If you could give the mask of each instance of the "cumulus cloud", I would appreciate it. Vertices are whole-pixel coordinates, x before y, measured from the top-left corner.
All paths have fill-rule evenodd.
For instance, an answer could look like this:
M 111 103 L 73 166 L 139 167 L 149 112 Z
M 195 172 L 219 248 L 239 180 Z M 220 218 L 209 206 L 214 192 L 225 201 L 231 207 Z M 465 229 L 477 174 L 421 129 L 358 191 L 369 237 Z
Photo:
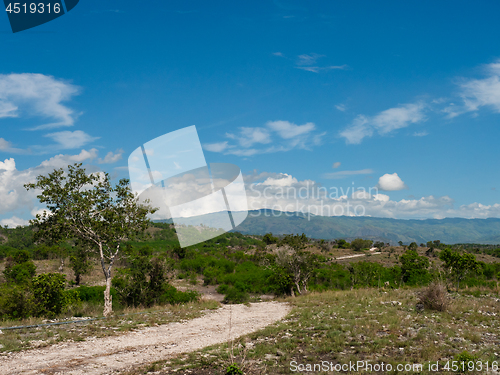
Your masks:
M 47 134 L 44 136 L 52 139 L 57 142 L 60 148 L 65 149 L 70 149 L 79 148 L 100 138 L 101 137 L 93 137 L 89 135 L 83 131 L 78 130 L 76 131 L 64 131 Z
M 262 209 L 271 209 L 286 212 L 300 212 L 328 216 L 365 216 L 399 218 L 435 218 L 454 217 L 475 218 L 500 217 L 500 204 L 486 205 L 477 202 L 455 208 L 453 199 L 448 196 L 437 197 L 433 195 L 411 199 L 391 200 L 389 195 L 380 193 L 378 187 L 331 187 L 327 188 L 311 180 L 305 180 L 301 181 L 288 174 L 280 174 L 263 172 L 257 174 L 254 170 L 253 174 L 245 176 L 247 190 L 249 209 L 253 210 Z M 265 184 L 261 181 L 267 181 L 272 184 Z
M 298 125 L 287 121 L 277 120 L 279 121 L 268 121 L 264 127 L 240 127 L 237 132 L 231 133 L 226 133 L 226 137 L 236 142 L 236 144 L 227 141 L 202 145 L 206 151 L 219 152 L 240 156 L 251 156 L 257 154 L 281 152 L 289 151 L 293 149 L 310 149 L 314 146 L 321 144 L 322 138 L 326 133 L 320 133 L 316 132 L 316 125 L 310 122 L 302 125 Z
M 71 164 L 91 161 L 97 157 L 98 153 L 97 149 L 92 149 L 88 151 L 83 149 L 78 155 L 68 155 L 60 154 L 42 162 L 37 166 L 22 170 L 17 169 L 15 159 L 11 158 L 0 161 L 0 217 L 4 217 L 5 225 L 13 226 L 18 225 L 23 225 L 28 222 L 18 217 L 26 217 L 33 216 L 40 212 L 45 208 L 36 206 L 38 202 L 36 196 L 40 192 L 32 190 L 27 191 L 23 185 L 36 181 L 36 177 L 40 175 L 46 175 L 55 169 L 64 168 Z M 86 171 L 93 172 L 99 171 L 96 167 L 89 166 Z M 8 214 L 11 218 L 5 218 Z
M 10 218 L 0 220 L 0 224 L 2 227 L 6 226 L 10 228 L 15 228 L 19 226 L 25 226 L 29 224 L 29 220 L 27 220 L 21 219 L 15 216 L 13 216 Z
M 116 153 L 111 152 L 111 151 L 107 153 L 104 159 L 100 158 L 98 159 L 98 163 L 101 164 L 111 164 L 116 162 L 122 159 L 122 154 L 123 156 L 124 150 L 122 149 L 120 149 L 116 151 Z
M 385 174 L 379 178 L 377 186 L 380 190 L 387 191 L 396 191 L 406 189 L 408 188 L 398 175 L 397 173 L 392 173 L 394 174 Z
M 49 119 L 53 121 L 39 126 L 32 129 L 45 129 L 66 126 L 73 126 L 76 116 L 73 110 L 63 104 L 79 93 L 80 89 L 76 86 L 50 76 L 41 74 L 23 73 L 21 74 L 12 74 L 4 75 L 0 74 L 0 118 L 11 117 L 19 117 L 23 114 L 38 116 Z
M 342 162 L 334 162 L 332 166 L 332 168 L 336 169 L 336 168 L 340 167 L 341 163 Z

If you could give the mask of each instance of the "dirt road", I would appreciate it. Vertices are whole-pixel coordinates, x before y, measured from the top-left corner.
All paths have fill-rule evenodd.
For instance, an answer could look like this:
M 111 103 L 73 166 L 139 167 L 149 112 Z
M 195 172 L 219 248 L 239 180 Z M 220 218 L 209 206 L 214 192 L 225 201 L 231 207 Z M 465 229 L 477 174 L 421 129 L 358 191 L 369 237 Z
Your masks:
M 117 336 L 86 340 L 82 342 L 63 343 L 40 349 L 34 349 L 11 354 L 0 358 L 0 371 L 1 375 L 14 374 L 38 374 L 91 375 L 116 373 L 140 364 L 144 364 L 168 358 L 174 354 L 192 351 L 208 346 L 227 341 L 229 337 L 229 321 L 231 316 L 231 337 L 235 338 L 263 328 L 285 317 L 291 308 L 288 304 L 275 302 L 252 303 L 249 307 L 243 305 L 226 305 L 199 318 L 180 323 L 173 323 L 156 327 L 151 327 Z

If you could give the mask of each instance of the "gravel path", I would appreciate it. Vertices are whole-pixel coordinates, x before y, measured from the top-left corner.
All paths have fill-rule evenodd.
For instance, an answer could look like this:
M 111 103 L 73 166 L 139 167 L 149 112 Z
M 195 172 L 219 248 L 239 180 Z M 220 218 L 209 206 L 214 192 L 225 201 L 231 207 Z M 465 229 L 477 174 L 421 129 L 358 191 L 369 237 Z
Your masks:
M 229 321 L 231 316 L 231 337 L 235 338 L 263 328 L 285 317 L 292 308 L 287 304 L 275 302 L 252 303 L 249 307 L 243 305 L 226 305 L 199 318 L 179 323 L 173 323 L 156 327 L 151 327 L 117 336 L 91 339 L 81 342 L 62 343 L 39 349 L 34 349 L 11 354 L 0 359 L 0 374 L 38 374 L 91 375 L 116 373 L 135 366 L 169 358 L 173 354 L 193 351 L 208 346 L 224 342 L 229 339 Z

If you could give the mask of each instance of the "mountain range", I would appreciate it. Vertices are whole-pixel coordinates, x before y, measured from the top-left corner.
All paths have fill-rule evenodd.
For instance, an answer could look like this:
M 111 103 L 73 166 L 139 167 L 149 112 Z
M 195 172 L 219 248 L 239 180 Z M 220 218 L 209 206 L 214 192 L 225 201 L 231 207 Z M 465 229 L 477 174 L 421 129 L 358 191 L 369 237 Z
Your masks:
M 413 242 L 422 243 L 435 240 L 450 244 L 463 243 L 500 244 L 500 218 L 474 219 L 454 218 L 415 220 L 370 217 L 326 216 L 318 216 L 295 212 L 285 212 L 262 209 L 248 212 L 248 217 L 234 230 L 244 234 L 262 235 L 270 232 L 275 235 L 304 233 L 310 238 L 330 240 L 342 238 L 348 240 L 360 238 L 386 242 L 396 245 L 400 241 L 406 244 Z M 213 213 L 200 217 L 176 219 L 176 223 L 181 223 L 187 225 L 199 225 L 201 221 L 210 222 L 210 226 L 219 227 L 217 224 L 225 218 L 221 213 Z

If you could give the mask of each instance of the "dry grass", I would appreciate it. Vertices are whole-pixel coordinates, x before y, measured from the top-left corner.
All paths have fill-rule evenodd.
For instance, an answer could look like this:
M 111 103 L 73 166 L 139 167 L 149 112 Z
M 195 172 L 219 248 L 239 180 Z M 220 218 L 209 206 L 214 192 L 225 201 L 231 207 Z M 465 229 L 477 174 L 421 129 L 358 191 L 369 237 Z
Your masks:
M 422 314 L 415 312 L 419 291 L 414 289 L 387 290 L 362 289 L 349 291 L 331 291 L 323 293 L 314 293 L 286 300 L 296 306 L 286 319 L 265 329 L 236 340 L 233 345 L 236 364 L 242 361 L 246 364 L 246 374 L 284 374 L 297 373 L 290 370 L 290 361 L 306 364 L 327 361 L 336 364 L 369 360 L 373 363 L 415 364 L 439 361 L 442 366 L 449 360 L 466 351 L 481 361 L 500 361 L 500 322 L 498 318 L 500 313 L 500 299 L 498 294 L 484 291 L 480 297 L 464 294 L 452 294 L 447 311 L 429 311 Z M 183 375 L 224 374 L 224 367 L 230 359 L 231 345 L 222 344 L 137 368 L 127 373 L 136 375 L 152 371 L 161 375 L 174 373 Z M 436 374 L 425 369 L 421 374 Z
M 445 284 L 441 282 L 432 282 L 429 286 L 419 293 L 419 301 L 425 309 L 431 310 L 442 311 L 446 311 L 448 307 L 449 303 L 449 299 L 447 289 Z

